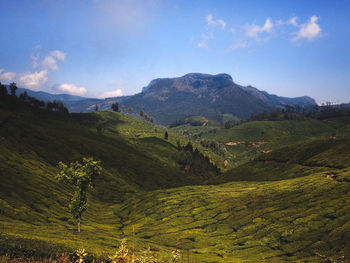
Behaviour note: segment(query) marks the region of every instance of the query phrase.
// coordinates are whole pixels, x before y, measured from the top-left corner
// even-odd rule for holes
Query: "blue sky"
[[[92,97],[105,97],[137,93],[153,79],[161,77],[178,77],[190,72],[215,73],[229,73],[235,82],[244,85],[251,85],[267,92],[290,97],[309,95],[319,101],[350,102],[350,0],[286,1],[240,1],[122,0],[0,0],[1,15],[0,52],[0,82],[5,83],[14,81],[21,87],[58,93],[67,93]]]

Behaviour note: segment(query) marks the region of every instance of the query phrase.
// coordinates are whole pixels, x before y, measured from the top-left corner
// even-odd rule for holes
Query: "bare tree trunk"
[[[78,233],[80,233],[81,227],[80,228],[81,219],[79,216],[78,221]]]

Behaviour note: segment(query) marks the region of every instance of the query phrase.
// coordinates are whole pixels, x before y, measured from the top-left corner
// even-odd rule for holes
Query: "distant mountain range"
[[[315,100],[306,96],[294,98],[288,98],[270,94],[264,91],[261,91],[251,86],[242,86],[234,83],[231,76],[227,74],[220,74],[214,75],[198,73],[192,73],[176,78],[164,78],[152,80],[147,87],[143,88],[141,93],[130,96],[117,97],[104,99],[88,98],[63,94],[56,95],[43,92],[39,92],[27,91],[29,95],[42,100],[61,100],[69,110],[71,112],[89,112],[94,110],[96,105],[102,110],[110,110],[111,104],[117,102],[127,108],[132,107],[136,113],[142,110],[154,118],[157,123],[168,124],[176,120],[195,115],[204,116],[210,119],[221,121],[223,117],[229,115],[243,119],[266,110],[271,110],[277,107],[282,107],[286,105],[290,105],[304,107],[311,107],[317,104]],[[19,89],[17,94],[22,93],[24,89]]]
[[[78,101],[86,99],[88,98],[66,94],[53,94],[41,91],[33,91],[28,89],[22,88],[18,88],[17,93],[18,94],[20,94],[26,91],[28,95],[35,98],[40,100],[47,101],[59,100],[63,102],[74,101]]]
[[[164,124],[168,124],[178,119],[193,115],[198,115],[207,117],[207,118],[220,121],[224,115],[230,114],[239,118],[248,118],[251,114],[255,114],[267,110],[271,110],[277,107],[282,107],[286,105],[299,105],[302,107],[308,107],[316,104],[315,100],[309,97],[289,98],[281,97],[264,92],[250,86],[245,87],[234,83],[230,75],[226,74],[221,74],[215,75],[196,73],[191,73],[178,78],[165,78],[152,80],[148,86],[143,88],[142,92],[133,96],[122,102],[127,107],[133,107],[136,111],[143,110],[153,117],[159,122]]]

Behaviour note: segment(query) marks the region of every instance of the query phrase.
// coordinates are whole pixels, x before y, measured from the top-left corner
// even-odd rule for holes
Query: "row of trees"
[[[242,123],[244,121],[240,120],[228,120],[230,121],[225,121],[227,122],[223,123],[223,125],[225,129],[229,129],[233,127]]]
[[[151,122],[152,123],[154,122],[154,118],[149,115],[142,110],[139,113],[140,116],[147,121]],[[113,103],[111,106],[112,110],[115,112],[120,112],[119,105],[118,103]],[[128,113],[131,114],[134,112],[133,108],[129,107],[128,109]],[[125,106],[123,104],[121,107],[121,111],[123,114],[125,110]],[[97,105],[96,106],[97,108]]]
[[[200,143],[202,146],[208,148],[215,153],[223,157],[224,157],[227,152],[227,151],[224,145],[219,143],[219,142],[211,140],[201,140]]]
[[[299,106],[294,106],[286,105],[285,108],[278,108],[273,110],[269,112],[265,111],[259,114],[253,115],[247,121],[265,121],[294,120],[304,120],[307,116],[308,118],[323,119],[331,118],[333,117],[350,116],[350,104],[344,104],[334,105],[329,102],[325,103],[320,106],[316,105],[314,107],[302,108]]]
[[[126,108],[125,107],[123,104],[120,108],[119,105],[119,103],[116,102],[111,105],[111,109],[115,112],[119,112],[124,113]],[[127,112],[128,114],[132,114],[134,111],[132,107],[129,107]]]
[[[301,120],[305,119],[306,114],[305,116],[306,111],[305,111],[298,113],[294,111],[284,109],[280,109],[278,108],[269,112],[265,110],[264,112],[257,114],[250,115],[252,116],[247,120],[250,121],[271,121],[290,120]]]
[[[154,118],[150,116],[142,110],[141,109],[140,113],[139,113],[142,118],[152,123],[154,122]]]
[[[44,101],[35,98],[28,95],[26,91],[22,92],[17,98],[16,94],[18,89],[15,83],[11,83],[9,86],[10,93],[8,93],[7,87],[0,82],[0,101],[7,105],[8,105],[12,108],[27,106],[29,106],[36,110],[45,110],[58,112],[68,114],[68,110],[61,101],[54,100],[53,102],[49,101],[45,103]]]
[[[177,147],[180,152],[180,156],[178,162],[186,172],[201,176],[204,179],[209,179],[211,176],[220,174],[220,170],[215,164],[211,163],[209,158],[201,153],[197,148],[193,149],[191,142],[184,146],[181,146],[180,142],[177,142]]]

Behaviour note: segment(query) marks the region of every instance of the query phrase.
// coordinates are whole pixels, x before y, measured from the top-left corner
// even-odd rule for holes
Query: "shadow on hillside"
[[[115,113],[110,111],[104,111],[104,112],[82,113],[73,113],[69,114],[68,120],[73,123],[77,123],[88,128],[97,129],[97,131],[102,132],[106,130],[115,134],[118,134],[119,132],[117,128],[118,125],[125,123],[118,114]]]

